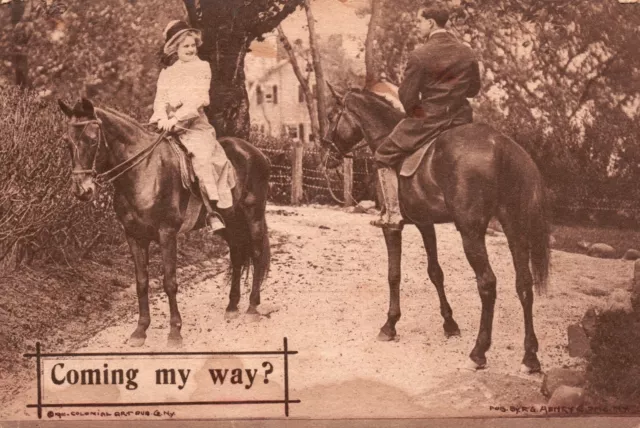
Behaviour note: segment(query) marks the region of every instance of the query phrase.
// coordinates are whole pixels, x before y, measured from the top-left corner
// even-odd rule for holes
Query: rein
[[[92,163],[91,169],[72,170],[71,174],[91,174],[98,182],[107,183],[111,183],[147,158],[162,141],[167,133],[167,131],[163,131],[158,137],[155,142],[136,154],[110,169],[101,173],[97,173],[96,166],[97,159],[103,140],[105,148],[109,147],[106,137],[102,128],[102,122],[98,119],[92,119],[73,123],[71,125],[76,127],[83,126],[83,129],[80,135],[81,138],[85,133],[88,125],[93,124],[98,124],[98,146],[96,149]],[[74,139],[67,135],[67,138],[74,146],[76,153],[79,151]]]

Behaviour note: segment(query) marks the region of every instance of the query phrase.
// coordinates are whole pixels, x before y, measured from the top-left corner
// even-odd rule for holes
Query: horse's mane
[[[101,107],[100,109],[108,113],[113,115],[122,120],[126,122],[130,125],[133,125],[140,130],[148,134],[152,133],[145,128],[137,120],[126,114],[112,108],[108,107]]]
[[[394,106],[392,102],[383,96],[364,88],[352,88],[348,90],[352,93],[360,94],[371,98],[376,101],[388,110],[387,112],[391,118],[398,121],[406,115],[403,112]]]

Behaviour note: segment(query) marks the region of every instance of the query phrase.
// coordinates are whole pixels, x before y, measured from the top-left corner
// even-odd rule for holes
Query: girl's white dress
[[[158,79],[156,96],[154,104],[154,112],[150,122],[156,122],[161,119],[176,117],[180,122],[176,128],[189,124],[181,135],[180,140],[191,154],[194,171],[210,200],[217,200],[217,206],[224,209],[232,206],[232,195],[231,190],[236,184],[235,171],[217,139],[215,130],[206,117],[203,108],[209,105],[209,93],[211,77],[210,64],[197,58],[189,62],[177,61],[172,65],[162,70]]]

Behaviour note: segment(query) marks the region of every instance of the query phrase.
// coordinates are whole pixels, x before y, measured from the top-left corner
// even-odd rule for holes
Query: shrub
[[[587,373],[589,388],[594,395],[605,399],[612,398],[618,400],[619,404],[636,404],[640,402],[640,314],[636,312],[629,314],[622,312],[606,312],[600,316],[596,332],[591,342],[592,354],[590,358]]]
[[[111,205],[112,199],[108,189],[104,189],[92,203],[80,203],[70,194],[69,187],[70,158],[66,146],[60,139],[65,131],[65,119],[54,102],[41,100],[33,93],[13,87],[0,88],[0,192],[0,260],[5,268],[38,259],[65,262],[79,251],[83,252],[100,241],[121,239],[121,235],[113,234],[114,229],[119,231]]]

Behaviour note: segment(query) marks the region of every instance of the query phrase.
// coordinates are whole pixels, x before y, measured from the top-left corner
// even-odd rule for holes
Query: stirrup
[[[213,232],[223,229],[226,227],[222,218],[220,214],[216,212],[208,216],[207,221],[207,222],[210,228]]]

